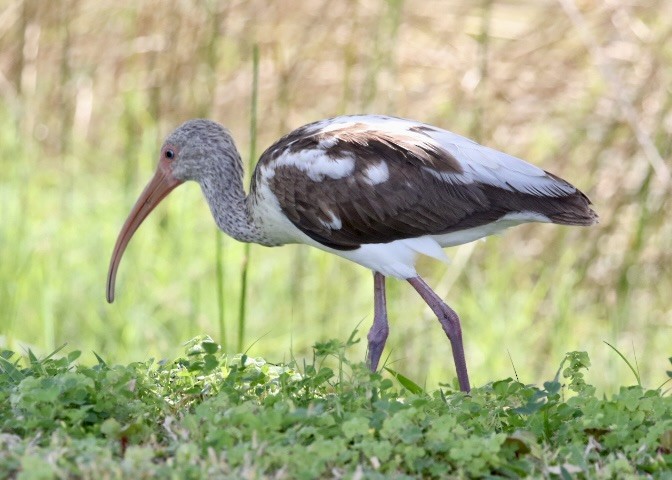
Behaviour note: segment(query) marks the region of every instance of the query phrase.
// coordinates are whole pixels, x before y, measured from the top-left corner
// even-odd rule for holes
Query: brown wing
[[[323,123],[304,127],[283,138],[263,154],[255,173],[255,183],[264,176],[286,216],[301,230],[316,241],[335,249],[353,249],[367,243],[383,243],[431,234],[442,234],[487,224],[511,212],[537,212],[557,223],[582,224],[594,223],[594,215],[585,196],[565,181],[539,170],[539,175],[530,175],[529,188],[513,188],[506,178],[507,170],[490,169],[480,182],[478,172],[484,168],[480,162],[475,169],[463,159],[459,159],[423,131],[434,127],[415,124],[414,129],[398,132],[373,127],[361,122],[349,122],[339,128]],[[520,185],[522,173],[507,173],[513,179]],[[534,185],[542,176],[544,181],[543,188]],[[487,149],[471,142],[468,147]]]

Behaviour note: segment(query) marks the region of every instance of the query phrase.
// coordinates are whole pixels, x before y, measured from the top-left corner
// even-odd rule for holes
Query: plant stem
[[[227,340],[225,324],[224,301],[224,275],[223,252],[222,242],[223,243],[222,233],[218,228],[215,232],[216,273],[217,291],[218,327],[219,325],[219,340],[223,350],[226,351],[227,345]]]
[[[259,49],[257,43],[253,47],[253,79],[251,103],[250,132],[250,140],[248,170],[251,174],[256,157],[257,129],[258,80],[259,74]],[[243,350],[247,307],[247,301],[248,271],[251,248],[251,244],[246,243],[244,247],[244,253],[241,274],[241,288],[238,317],[238,342],[237,347],[239,352]]]

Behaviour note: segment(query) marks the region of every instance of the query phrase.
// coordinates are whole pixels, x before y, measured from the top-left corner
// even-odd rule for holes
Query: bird
[[[587,196],[565,180],[534,165],[441,128],[413,120],[382,115],[362,114],[338,116],[304,125],[288,133],[265,150],[253,170],[248,194],[244,189],[242,160],[230,132],[217,122],[206,119],[187,120],[167,136],[161,148],[156,172],[135,203],[119,234],[110,261],[107,282],[107,302],[114,302],[117,270],[130,239],[147,216],[174,188],[187,181],[198,182],[218,227],[235,240],[271,247],[297,243],[312,246],[364,266],[373,272],[374,308],[373,323],[368,333],[366,362],[371,371],[376,372],[389,332],[386,304],[386,277],[407,280],[434,313],[450,342],[460,391],[471,390],[464,350],[460,317],[417,273],[415,260],[422,255],[442,261],[448,260],[443,248],[467,243],[524,223],[535,222],[583,226],[593,225],[599,220]]]

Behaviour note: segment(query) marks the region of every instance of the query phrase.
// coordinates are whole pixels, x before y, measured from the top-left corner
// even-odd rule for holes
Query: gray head
[[[240,159],[232,138],[228,131],[221,125],[213,121],[205,119],[193,119],[187,121],[175,129],[165,140],[161,150],[160,163],[165,163],[174,177],[181,182],[192,180],[199,182],[210,174],[224,163]]]

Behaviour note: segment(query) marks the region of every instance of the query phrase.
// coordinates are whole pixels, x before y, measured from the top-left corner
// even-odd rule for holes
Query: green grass
[[[108,364],[100,356],[92,367],[77,362],[80,352],[38,358],[30,351],[24,356],[5,350],[0,355],[0,476],[24,479],[67,478],[328,478],[335,476],[374,478],[519,478],[623,478],[642,475],[665,479],[672,468],[672,398],[661,391],[626,385],[608,397],[595,395],[596,388],[585,381],[591,363],[586,352],[569,352],[560,364],[555,376],[538,387],[507,378],[474,389],[469,396],[457,391],[456,385],[442,385],[439,389],[425,390],[404,376],[395,381],[370,372],[363,363],[350,360],[350,351],[358,342],[354,333],[346,343],[333,340],[314,345],[312,361],[275,364],[244,355],[228,356],[209,337],[188,341],[183,355],[171,361],[150,360],[122,365]]]

